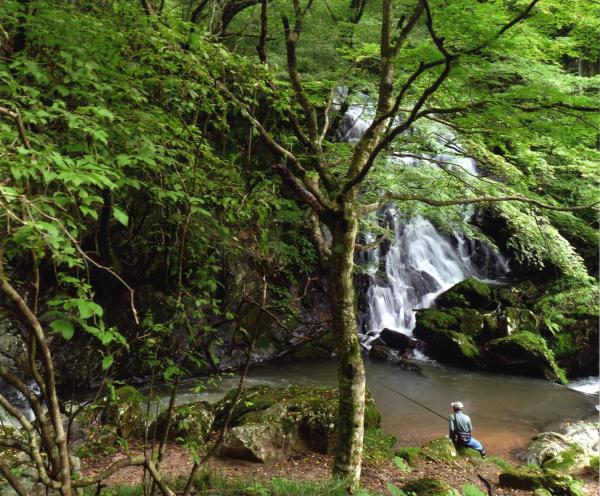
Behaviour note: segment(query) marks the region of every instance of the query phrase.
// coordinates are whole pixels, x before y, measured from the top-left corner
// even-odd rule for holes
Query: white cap
[[[459,401],[456,401],[450,404],[454,408],[459,409],[463,409],[463,403]]]

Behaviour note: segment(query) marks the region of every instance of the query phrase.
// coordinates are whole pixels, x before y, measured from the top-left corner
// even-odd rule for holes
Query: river
[[[382,415],[382,430],[396,437],[398,446],[420,446],[429,440],[447,435],[447,423],[442,419],[390,390],[394,389],[412,398],[443,415],[449,415],[451,401],[460,400],[465,404],[465,412],[471,416],[474,427],[474,436],[483,442],[489,454],[513,458],[526,447],[537,432],[554,429],[561,422],[597,418],[598,394],[587,394],[540,379],[492,374],[454,368],[433,362],[420,362],[424,375],[404,370],[391,364],[366,359],[368,386]],[[266,384],[284,387],[291,384],[335,386],[337,378],[335,358],[274,365],[260,365],[252,367],[247,379],[247,384]],[[191,391],[195,384],[192,380],[184,384],[179,399],[181,403],[202,399],[214,401],[223,395],[223,390],[236,386],[237,377],[233,376],[199,395]]]

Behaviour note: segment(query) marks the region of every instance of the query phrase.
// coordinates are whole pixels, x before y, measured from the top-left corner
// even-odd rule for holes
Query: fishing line
[[[374,382],[398,395],[399,395],[420,406],[425,409],[441,418],[448,422],[449,418],[444,416],[421,403],[405,394],[392,388],[381,382],[376,380],[372,380]]]

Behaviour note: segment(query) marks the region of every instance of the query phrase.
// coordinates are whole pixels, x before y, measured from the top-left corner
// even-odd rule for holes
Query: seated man
[[[483,458],[485,455],[485,450],[480,442],[471,436],[472,428],[470,417],[462,412],[463,404],[459,401],[451,403],[454,413],[449,418],[449,436],[456,447],[467,447],[472,448],[480,452]]]

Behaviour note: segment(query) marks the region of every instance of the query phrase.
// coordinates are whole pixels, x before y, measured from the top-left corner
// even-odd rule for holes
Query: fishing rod
[[[377,380],[372,381],[400,396],[401,396],[418,405],[432,413],[445,420],[446,422],[450,419],[441,414],[424,405],[416,400],[401,392],[396,390]]]

